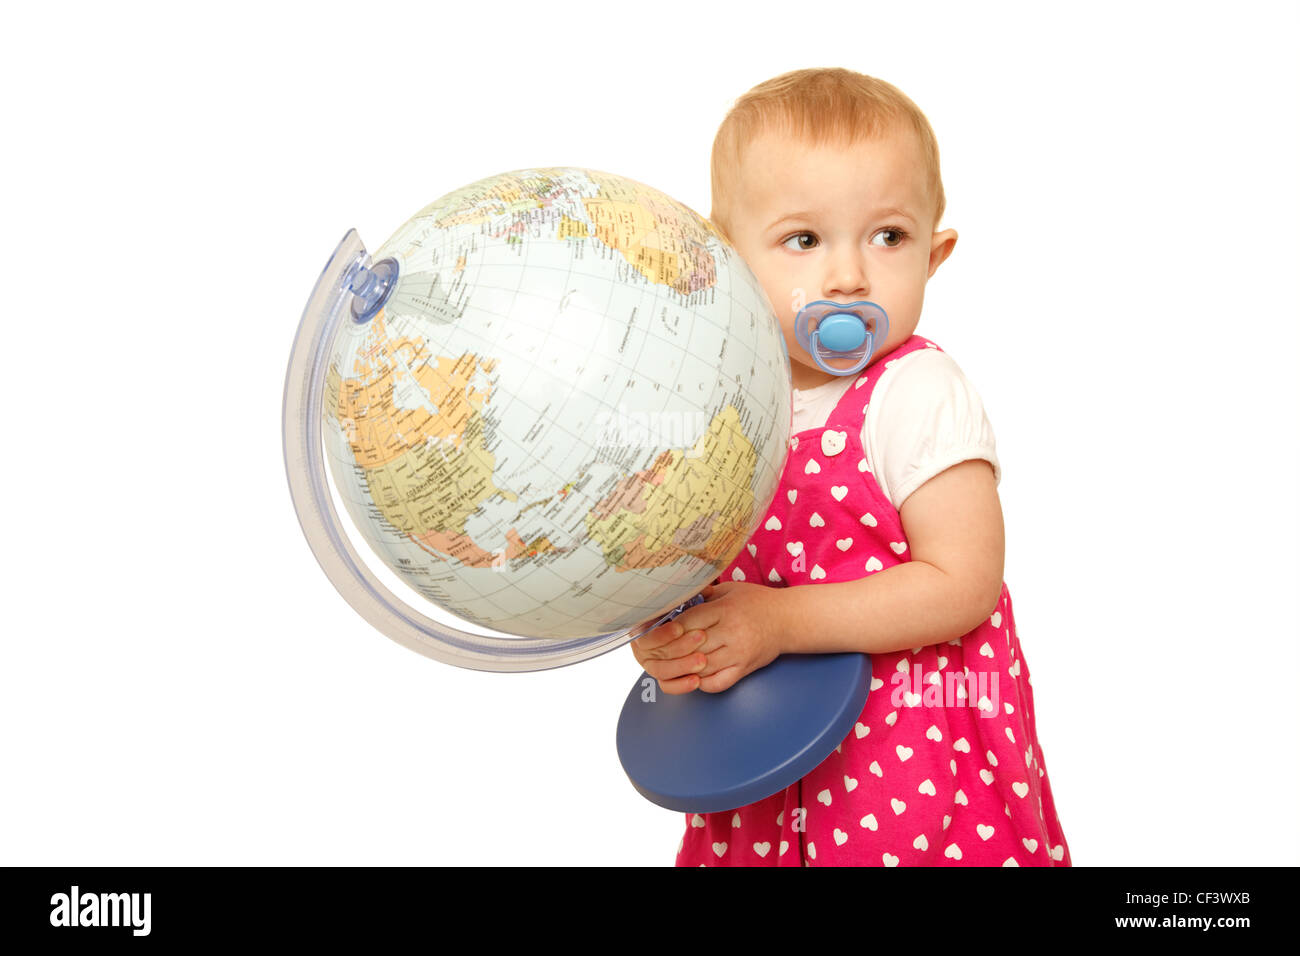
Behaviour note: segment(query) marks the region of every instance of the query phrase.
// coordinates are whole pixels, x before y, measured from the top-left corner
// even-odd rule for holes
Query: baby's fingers
[[[639,660],[669,660],[686,656],[703,644],[706,636],[704,631],[698,629],[686,631],[681,624],[673,621],[667,623],[632,642]]]
[[[699,674],[708,664],[707,658],[702,652],[693,652],[680,657],[663,660],[641,657],[639,660],[646,672],[661,683],[674,681],[680,678]],[[683,690],[694,689],[682,687]]]
[[[683,694],[696,690],[700,684],[700,678],[696,675],[692,674],[675,679],[658,681],[659,688],[666,694]]]
[[[741,670],[740,666],[730,665],[722,668],[715,673],[701,677],[699,681],[699,688],[706,693],[719,693],[732,687],[741,677]]]
[[[675,619],[656,627],[635,639],[632,643],[641,655],[661,657],[662,655],[655,653],[684,635],[684,628]]]

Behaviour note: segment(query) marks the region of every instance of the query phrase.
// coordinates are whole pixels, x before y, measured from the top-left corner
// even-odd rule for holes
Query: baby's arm
[[[900,513],[912,560],[854,581],[785,589],[782,653],[850,652],[883,653],[944,642],[966,634],[994,612],[1001,592],[1004,564],[1004,526],[992,466],[985,460],[968,460],[952,467],[926,482],[904,501]]]
[[[706,589],[706,600],[634,643],[636,657],[667,693],[722,691],[780,654],[844,652],[883,653],[944,642],[968,633],[994,611],[1001,592],[1004,556],[1004,529],[993,469],[985,460],[967,460],[928,480],[904,501],[900,513],[912,560],[849,582],[774,588],[756,584],[727,582]]]

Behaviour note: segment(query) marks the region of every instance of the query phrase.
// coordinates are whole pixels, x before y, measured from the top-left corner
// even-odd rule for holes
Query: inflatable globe
[[[327,575],[362,616],[402,644],[451,664],[489,670],[529,670],[568,664],[617,647],[682,605],[731,563],[764,514],[784,466],[791,419],[789,365],[779,325],[756,278],[710,223],[680,203],[641,183],[592,169],[546,168],[507,172],[453,191],[419,211],[370,257],[353,231],[330,259],[305,312],[290,360],[284,406],[285,455],[290,487],[304,532]],[[331,500],[329,480],[365,546],[404,583],[440,610],[433,618],[393,595],[359,556]]]

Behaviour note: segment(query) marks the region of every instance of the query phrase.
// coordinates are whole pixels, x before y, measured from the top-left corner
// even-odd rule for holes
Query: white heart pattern
[[[825,521],[818,512],[813,512],[809,519],[809,525],[812,527],[825,527]]]
[[[962,857],[962,852],[957,844],[954,843],[949,845],[945,850],[944,857],[960,860]]]
[[[905,762],[912,756],[914,751],[910,748],[900,744],[896,746],[896,754],[901,762]]]
[[[873,556],[865,563],[865,570],[869,572],[875,572],[883,569],[883,564],[877,557]]]
[[[788,499],[791,504],[795,503],[797,495],[797,489],[792,489],[787,492]]]
[[[848,490],[847,486],[839,485],[831,487],[831,495],[838,501],[843,501],[847,494]]]
[[[878,829],[878,824],[874,814],[869,814],[861,818],[860,825],[865,828],[875,831]]]
[[[742,570],[738,567],[734,568],[731,576],[733,581],[745,581],[745,576]]]
[[[727,849],[727,842],[716,842],[712,844],[712,848],[716,856],[721,858]]]
[[[805,474],[813,474],[820,473],[821,469],[816,460],[810,458],[806,464],[805,469]]]
[[[782,526],[778,518],[774,515],[771,515],[764,526],[766,530],[780,530]]]
[[[848,834],[836,827],[833,832],[833,837],[837,846],[841,846],[848,840]]]
[[[933,796],[937,795],[935,786],[929,778],[928,778],[922,782],[918,788],[919,792],[926,795]]]
[[[869,727],[859,722],[855,722],[855,734],[858,739],[860,739],[869,733]]]
[[[896,867],[899,862],[899,857],[892,855],[886,851],[882,855],[882,862],[885,867]]]
[[[828,430],[822,433],[821,440],[821,451],[825,457],[833,457],[841,453],[844,449],[848,432]]]
[[[890,542],[890,547],[896,554],[901,555],[907,550],[907,542]]]
[[[771,569],[768,576],[768,580],[774,583],[782,581],[779,575],[775,569]]]
[[[826,571],[817,564],[814,565],[810,572],[810,578],[813,580],[818,580],[826,578]]]
[[[803,546],[802,542],[790,542],[785,545],[791,556],[797,556],[802,550]]]
[[[995,831],[994,826],[983,824],[978,824],[976,828],[980,838],[986,841],[992,837]]]
[[[870,527],[877,527],[877,521],[872,514],[866,513],[861,516],[859,520],[863,525]]]
[[[853,540],[852,538],[845,538],[843,539],[837,539],[836,544],[837,549],[844,553],[846,551],[851,547]]]
[[[846,792],[852,792],[858,785],[858,780],[847,775],[844,775],[844,780]]]
[[[891,798],[891,806],[896,815],[901,815],[906,809],[906,803],[896,798]]]
[[[770,851],[771,847],[771,842],[764,842],[760,843],[756,842],[753,845],[753,849],[760,858],[765,858]]]
[[[818,793],[817,800],[827,806],[830,806],[832,801],[830,790],[827,788]]]

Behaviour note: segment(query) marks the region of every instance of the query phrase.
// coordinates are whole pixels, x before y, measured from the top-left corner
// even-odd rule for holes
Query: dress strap
[[[875,386],[890,364],[908,354],[921,349],[929,348],[941,351],[937,345],[921,336],[914,334],[894,350],[878,358],[860,373],[837,403],[827,420],[827,426],[833,425],[839,428],[853,428],[855,435],[861,428],[866,410]]]

